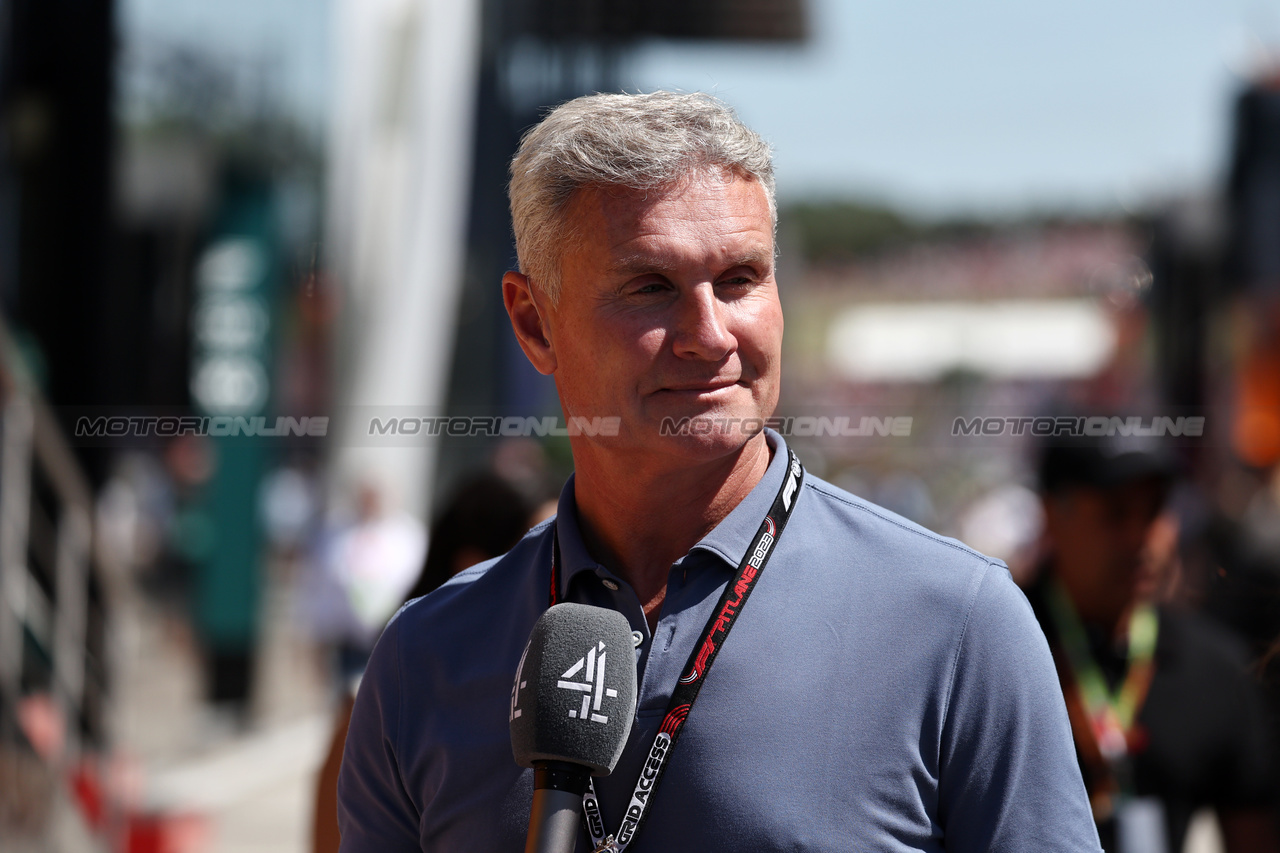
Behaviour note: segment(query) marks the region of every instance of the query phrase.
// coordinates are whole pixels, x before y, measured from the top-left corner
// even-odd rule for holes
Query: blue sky
[[[1071,4],[1019,0],[862,0],[815,0],[814,40],[803,49],[746,50],[736,47],[649,47],[632,65],[637,85],[710,89],[736,105],[746,121],[764,132],[776,147],[782,195],[857,192],[923,210],[1007,210],[1038,206],[1108,207],[1212,186],[1225,162],[1231,99],[1241,83],[1235,70],[1259,44],[1276,44],[1280,29],[1280,2],[1151,0],[1075,0]]]
[[[780,194],[787,199],[811,194],[871,196],[922,213],[1013,212],[1033,208],[1111,209],[1216,186],[1225,164],[1231,101],[1248,57],[1264,45],[1280,46],[1280,0],[1077,0],[1061,3],[996,0],[811,0],[814,39],[801,48],[692,43],[650,44],[623,65],[625,82],[631,88],[667,87],[713,91],[734,105],[777,149]],[[330,33],[323,0],[122,0],[122,23],[126,44],[136,32],[198,42],[235,57],[275,56],[281,95],[319,125],[329,85]]]

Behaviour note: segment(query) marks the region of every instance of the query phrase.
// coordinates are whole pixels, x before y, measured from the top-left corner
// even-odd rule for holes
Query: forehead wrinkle
[[[648,273],[670,276],[692,264],[727,269],[737,266],[752,266],[765,273],[772,272],[776,252],[771,225],[761,225],[754,200],[726,199],[714,191],[709,199],[696,192],[687,205],[681,200],[687,187],[669,187],[653,195],[623,189],[594,186],[580,188],[569,201],[567,218],[584,249],[597,258],[600,270],[611,276],[633,276]]]
[[[674,273],[683,264],[677,252],[650,253],[646,252],[628,252],[610,263],[606,270],[612,275],[636,275],[646,273],[656,273],[665,274]],[[771,268],[773,255],[764,247],[751,247],[738,251],[726,251],[719,254],[725,259],[717,262],[725,269],[741,266]]]
[[[674,271],[677,265],[670,260],[667,253],[658,254],[639,252],[629,252],[619,257],[609,264],[607,269],[609,273],[619,275],[636,275],[644,273],[670,273]]]

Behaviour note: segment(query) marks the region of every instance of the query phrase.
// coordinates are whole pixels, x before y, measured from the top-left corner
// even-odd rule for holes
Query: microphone
[[[634,647],[630,626],[625,617],[613,610],[573,603],[562,603],[549,608],[535,624],[517,670],[511,698],[510,729],[513,753],[518,764],[535,770],[533,799],[525,853],[572,853],[576,844],[578,817],[590,776],[607,776],[617,764],[631,731],[637,697]]]

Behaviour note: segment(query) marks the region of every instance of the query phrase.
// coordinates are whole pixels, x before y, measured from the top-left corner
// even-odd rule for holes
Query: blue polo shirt
[[[1100,851],[1049,649],[1025,598],[1001,564],[806,474],[791,520],[708,676],[653,800],[647,822],[628,849],[637,853],[791,850],[822,851]],[[553,526],[544,522],[503,557],[467,570],[443,588],[404,607],[388,626],[373,654],[355,703],[339,783],[339,819],[344,853],[524,850],[533,775],[513,760],[507,725],[512,679],[533,623],[548,606]],[[696,640],[782,483],[788,457],[781,437],[769,433],[774,456],[763,479],[739,506],[672,568],[657,629],[650,633],[639,601],[627,583],[596,562],[582,544],[571,479],[562,492],[557,519],[564,569],[559,578],[562,599],[608,607],[623,613],[640,636],[638,712],[626,750],[612,776],[596,780],[608,832],[615,832],[672,691]],[[584,829],[577,850],[592,849]]]

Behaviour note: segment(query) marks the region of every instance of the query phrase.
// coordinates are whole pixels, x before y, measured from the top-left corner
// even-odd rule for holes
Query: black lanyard
[[[648,815],[649,806],[692,706],[710,669],[773,551],[774,546],[790,518],[803,478],[803,469],[794,451],[789,450],[789,464],[782,486],[737,569],[734,579],[728,584],[694,648],[673,692],[664,718],[643,765],[625,816],[616,835],[605,836],[602,814],[592,781],[583,797],[584,819],[597,853],[621,853],[634,838]],[[558,536],[553,535],[550,600],[551,606],[558,602]]]

